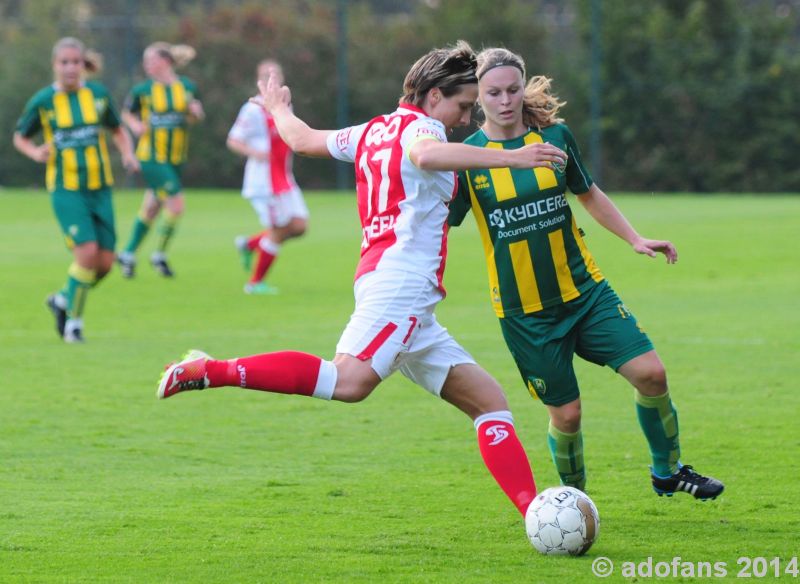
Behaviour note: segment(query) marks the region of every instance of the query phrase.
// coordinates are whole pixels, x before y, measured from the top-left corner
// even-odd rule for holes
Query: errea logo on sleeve
[[[489,188],[489,180],[487,176],[483,174],[478,174],[473,180],[473,186],[475,190],[480,190]]]

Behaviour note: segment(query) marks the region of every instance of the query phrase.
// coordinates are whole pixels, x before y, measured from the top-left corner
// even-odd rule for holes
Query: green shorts
[[[68,248],[94,241],[98,243],[99,248],[114,251],[116,239],[114,213],[112,199],[112,192],[110,187],[98,190],[90,191],[77,191],[57,190],[51,193],[51,201],[54,212],[64,235]]]
[[[574,355],[601,366],[606,365],[616,370],[628,361],[653,349],[651,341],[608,283],[603,281],[572,301],[537,312],[518,316],[510,316],[500,319],[502,333],[530,393],[548,405],[559,406],[578,399],[580,392],[573,365]]]
[[[182,166],[165,163],[147,162],[141,162],[141,168],[142,174],[149,189],[152,189],[158,197],[162,199],[173,196],[181,192],[183,188],[181,180]]]

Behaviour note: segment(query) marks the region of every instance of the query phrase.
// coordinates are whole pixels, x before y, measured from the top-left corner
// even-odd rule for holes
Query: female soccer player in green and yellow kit
[[[13,139],[16,149],[36,162],[46,164],[46,186],[51,195],[52,206],[74,260],[68,271],[67,282],[61,291],[49,296],[47,302],[56,319],[57,330],[65,342],[83,342],[83,313],[88,291],[111,270],[114,261],[115,229],[111,189],[113,178],[103,127],[110,128],[115,146],[121,151],[124,168],[135,171],[139,167],[130,137],[124,129],[107,90],[102,84],[86,79],[86,72],[97,73],[100,67],[99,55],[87,50],[79,39],[67,37],[56,42],[52,52],[54,83],[36,93],[28,102],[17,124]],[[39,132],[43,132],[44,142],[37,145],[32,139]]]
[[[635,252],[653,257],[662,252],[670,264],[678,259],[672,242],[642,238],[592,179],[582,161],[574,136],[557,115],[563,103],[550,93],[550,79],[534,76],[526,86],[524,60],[504,48],[482,50],[478,57],[479,101],[485,115],[483,126],[464,143],[491,149],[507,150],[545,141],[568,152],[568,164],[551,168],[470,170],[460,173],[458,194],[451,204],[448,223],[459,225],[471,207],[474,213],[487,258],[491,302],[500,322],[502,332],[529,392],[547,406],[550,417],[548,444],[563,484],[585,489],[580,393],[572,362],[575,354],[591,362],[612,367],[635,387],[636,412],[652,454],[652,487],[660,495],[683,491],[701,499],[715,498],[724,488],[720,481],[700,475],[680,462],[678,418],[669,395],[665,370],[651,342],[603,276],[589,252],[567,202],[566,189],[570,190],[598,223],[630,244]]]
[[[127,244],[118,258],[124,278],[132,278],[135,273],[136,260],[135,254],[162,207],[166,205],[166,215],[163,220],[156,250],[150,257],[151,265],[164,277],[172,277],[174,273],[167,262],[166,250],[185,207],[181,174],[188,152],[188,128],[191,123],[203,119],[204,113],[195,84],[187,78],[176,74],[175,68],[185,65],[195,57],[195,50],[188,46],[157,42],[148,46],[143,55],[143,68],[149,79],[133,87],[124,105],[122,116],[124,121],[138,139],[136,154],[141,163],[143,175],[147,184],[144,199]]]

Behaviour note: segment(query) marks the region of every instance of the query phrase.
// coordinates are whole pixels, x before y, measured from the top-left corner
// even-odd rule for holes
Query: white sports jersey
[[[264,152],[270,152],[270,142],[266,114],[263,108],[247,101],[241,108],[235,122],[229,132],[228,137],[244,143],[251,148]],[[268,195],[272,193],[272,188],[269,163],[248,156],[245,166],[242,193],[245,198]]]
[[[426,276],[444,293],[442,279],[446,257],[448,203],[454,196],[456,185],[455,172],[427,171],[415,167],[408,155],[409,148],[419,140],[430,139],[447,142],[445,126],[440,122],[430,117],[420,108],[402,103],[394,113],[376,117],[368,123],[343,129],[330,135],[327,141],[328,150],[335,159],[355,163],[357,199],[363,234],[361,256],[355,279],[372,270],[392,269],[413,272]]]

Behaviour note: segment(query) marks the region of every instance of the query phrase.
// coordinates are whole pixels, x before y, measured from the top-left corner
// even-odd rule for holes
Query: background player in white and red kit
[[[477,98],[476,57],[467,43],[459,42],[454,48],[435,49],[416,62],[405,78],[403,96],[397,110],[360,125],[336,131],[313,130],[291,112],[289,88],[278,86],[275,76],[266,84],[260,83],[260,101],[273,116],[281,135],[293,150],[304,155],[333,157],[355,163],[358,205],[363,231],[361,255],[355,282],[355,309],[339,341],[333,362],[302,352],[279,352],[218,361],[196,350],[166,370],[158,387],[158,397],[165,398],[186,390],[231,386],[354,402],[364,400],[383,380],[397,370],[430,392],[457,407],[474,420],[483,462],[522,515],[537,492],[528,459],[517,437],[505,395],[496,381],[464,350],[436,320],[433,309],[444,296],[442,280],[446,254],[448,204],[456,188],[454,169],[501,167],[527,168],[566,162],[566,154],[549,143],[508,151],[483,149],[459,144],[448,144],[446,135],[453,127],[467,125]]]
[[[267,274],[285,241],[291,238],[302,236],[307,228],[309,212],[292,172],[293,153],[281,138],[270,115],[258,104],[247,102],[241,108],[237,118],[228,135],[226,143],[230,150],[247,158],[244,174],[242,196],[250,201],[264,230],[252,236],[238,236],[235,242],[246,270],[252,270],[250,278],[243,288],[246,294],[273,294],[278,291],[264,281]],[[272,74],[283,84],[283,73],[280,65],[274,60],[266,59],[259,63],[257,70],[257,78],[266,82]],[[257,260],[253,267],[251,262],[255,253]]]

